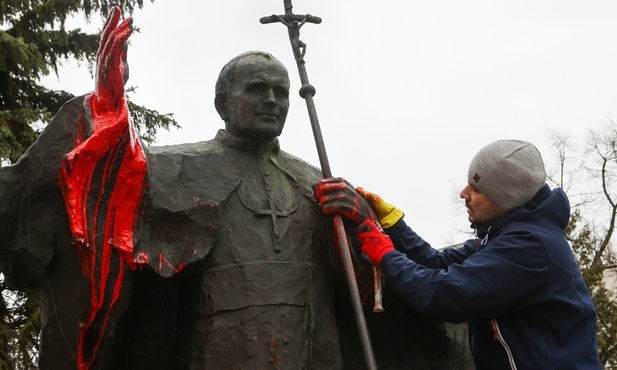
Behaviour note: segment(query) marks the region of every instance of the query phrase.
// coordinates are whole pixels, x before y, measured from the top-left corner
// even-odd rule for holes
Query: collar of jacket
[[[472,225],[476,230],[476,235],[482,246],[484,246],[488,242],[490,238],[498,233],[506,226],[513,222],[519,221],[524,219],[526,214],[534,210],[551,196],[551,190],[549,186],[545,184],[538,192],[531,201],[522,206],[516,208],[484,224]]]
[[[260,142],[260,141],[247,138],[242,138],[231,135],[225,129],[220,129],[215,136],[215,140],[227,147],[231,148],[240,152],[244,152],[248,154],[254,154],[258,156],[271,155],[269,154],[277,155],[280,149],[279,139],[275,138],[266,142]]]

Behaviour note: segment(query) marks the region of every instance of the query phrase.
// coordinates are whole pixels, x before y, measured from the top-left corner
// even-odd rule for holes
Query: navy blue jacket
[[[570,209],[568,198],[561,189],[551,190],[546,184],[529,203],[495,219],[477,229],[477,239],[469,240],[462,247],[436,251],[401,220],[386,231],[391,238],[398,252],[388,252],[380,263],[389,283],[406,302],[420,312],[437,321],[456,322],[468,322],[470,347],[477,369],[602,369],[598,356],[596,330],[596,315],[590,293],[584,282],[564,232],[569,219]]]

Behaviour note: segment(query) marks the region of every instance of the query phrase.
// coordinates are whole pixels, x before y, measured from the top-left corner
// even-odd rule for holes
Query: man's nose
[[[459,197],[463,199],[467,199],[467,197],[469,193],[469,189],[470,185],[468,183],[461,191],[459,195]]]

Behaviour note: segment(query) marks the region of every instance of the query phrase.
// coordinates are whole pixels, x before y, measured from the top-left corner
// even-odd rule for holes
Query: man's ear
[[[226,105],[227,97],[226,93],[220,92],[216,94],[215,99],[215,107],[218,113],[222,120],[227,121],[229,118]]]

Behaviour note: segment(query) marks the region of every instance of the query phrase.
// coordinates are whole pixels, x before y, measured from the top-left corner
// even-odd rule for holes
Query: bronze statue
[[[358,369],[363,364],[329,218],[324,217],[313,197],[312,187],[323,177],[319,169],[280,149],[277,138],[282,132],[289,106],[289,80],[286,68],[268,52],[249,52],[232,59],[222,70],[216,85],[215,106],[226,126],[210,141],[162,147],[144,147],[138,140],[128,117],[123,85],[128,77],[125,43],[131,32],[130,18],[119,24],[119,9],[113,9],[102,33],[95,92],[67,102],[35,143],[14,166],[0,168],[0,266],[10,288],[36,288],[40,291],[42,325],[40,369]],[[417,316],[386,291],[384,296],[393,306],[384,314],[368,317],[378,363],[389,369],[425,368],[448,369],[464,357],[445,331]],[[368,264],[356,259],[361,279]]]

